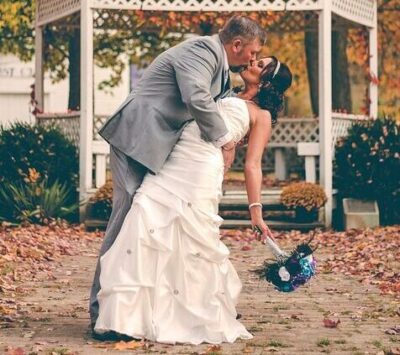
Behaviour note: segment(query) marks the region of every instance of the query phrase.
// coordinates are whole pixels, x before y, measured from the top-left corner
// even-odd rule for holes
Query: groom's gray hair
[[[234,38],[239,38],[248,43],[258,38],[261,44],[264,45],[266,41],[266,32],[257,22],[250,18],[244,16],[236,15],[229,19],[219,33],[220,38],[223,44],[230,43]]]

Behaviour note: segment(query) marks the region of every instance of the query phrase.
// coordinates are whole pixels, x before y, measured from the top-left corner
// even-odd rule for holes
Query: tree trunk
[[[352,112],[352,107],[349,72],[349,67],[346,50],[347,44],[347,30],[339,31],[332,31],[332,110],[344,110],[347,112]],[[306,63],[309,85],[311,104],[311,108],[314,116],[318,116],[318,32],[305,32],[304,42],[305,46]]]
[[[68,45],[69,53],[69,92],[68,109],[73,110],[80,110],[80,29],[74,29],[71,33],[69,40],[69,47]]]
[[[310,32],[306,31],[304,39],[305,49],[307,72],[308,78],[312,112],[314,116],[318,116],[318,32]]]
[[[332,34],[332,109],[351,113],[352,109],[352,105],[349,72],[349,65],[346,52],[347,42],[347,28],[340,31],[333,31]]]

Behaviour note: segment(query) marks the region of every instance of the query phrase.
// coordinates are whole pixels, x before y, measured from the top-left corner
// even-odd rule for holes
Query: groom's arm
[[[177,82],[182,98],[192,116],[196,121],[205,140],[212,142],[219,147],[224,145],[232,140],[232,136],[228,131],[222,117],[219,113],[216,105],[211,94],[211,85],[213,78],[216,73],[218,62],[218,48],[214,48],[210,45],[201,41],[194,41],[186,46],[182,46],[182,50],[179,56],[173,63]]]

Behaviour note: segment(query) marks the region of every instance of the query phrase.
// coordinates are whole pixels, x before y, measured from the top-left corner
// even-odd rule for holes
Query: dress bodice
[[[219,111],[224,119],[227,128],[232,135],[234,141],[238,142],[245,136],[248,131],[250,118],[248,108],[246,103],[244,100],[234,97],[228,97],[217,101],[217,106]]]

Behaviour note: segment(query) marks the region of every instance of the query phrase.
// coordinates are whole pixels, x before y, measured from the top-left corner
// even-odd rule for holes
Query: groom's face
[[[236,39],[232,42],[231,51],[231,55],[228,59],[231,71],[235,72],[239,72],[246,68],[250,63],[256,59],[257,55],[261,50],[261,45],[259,39],[256,39],[250,42],[245,42],[241,39]]]

